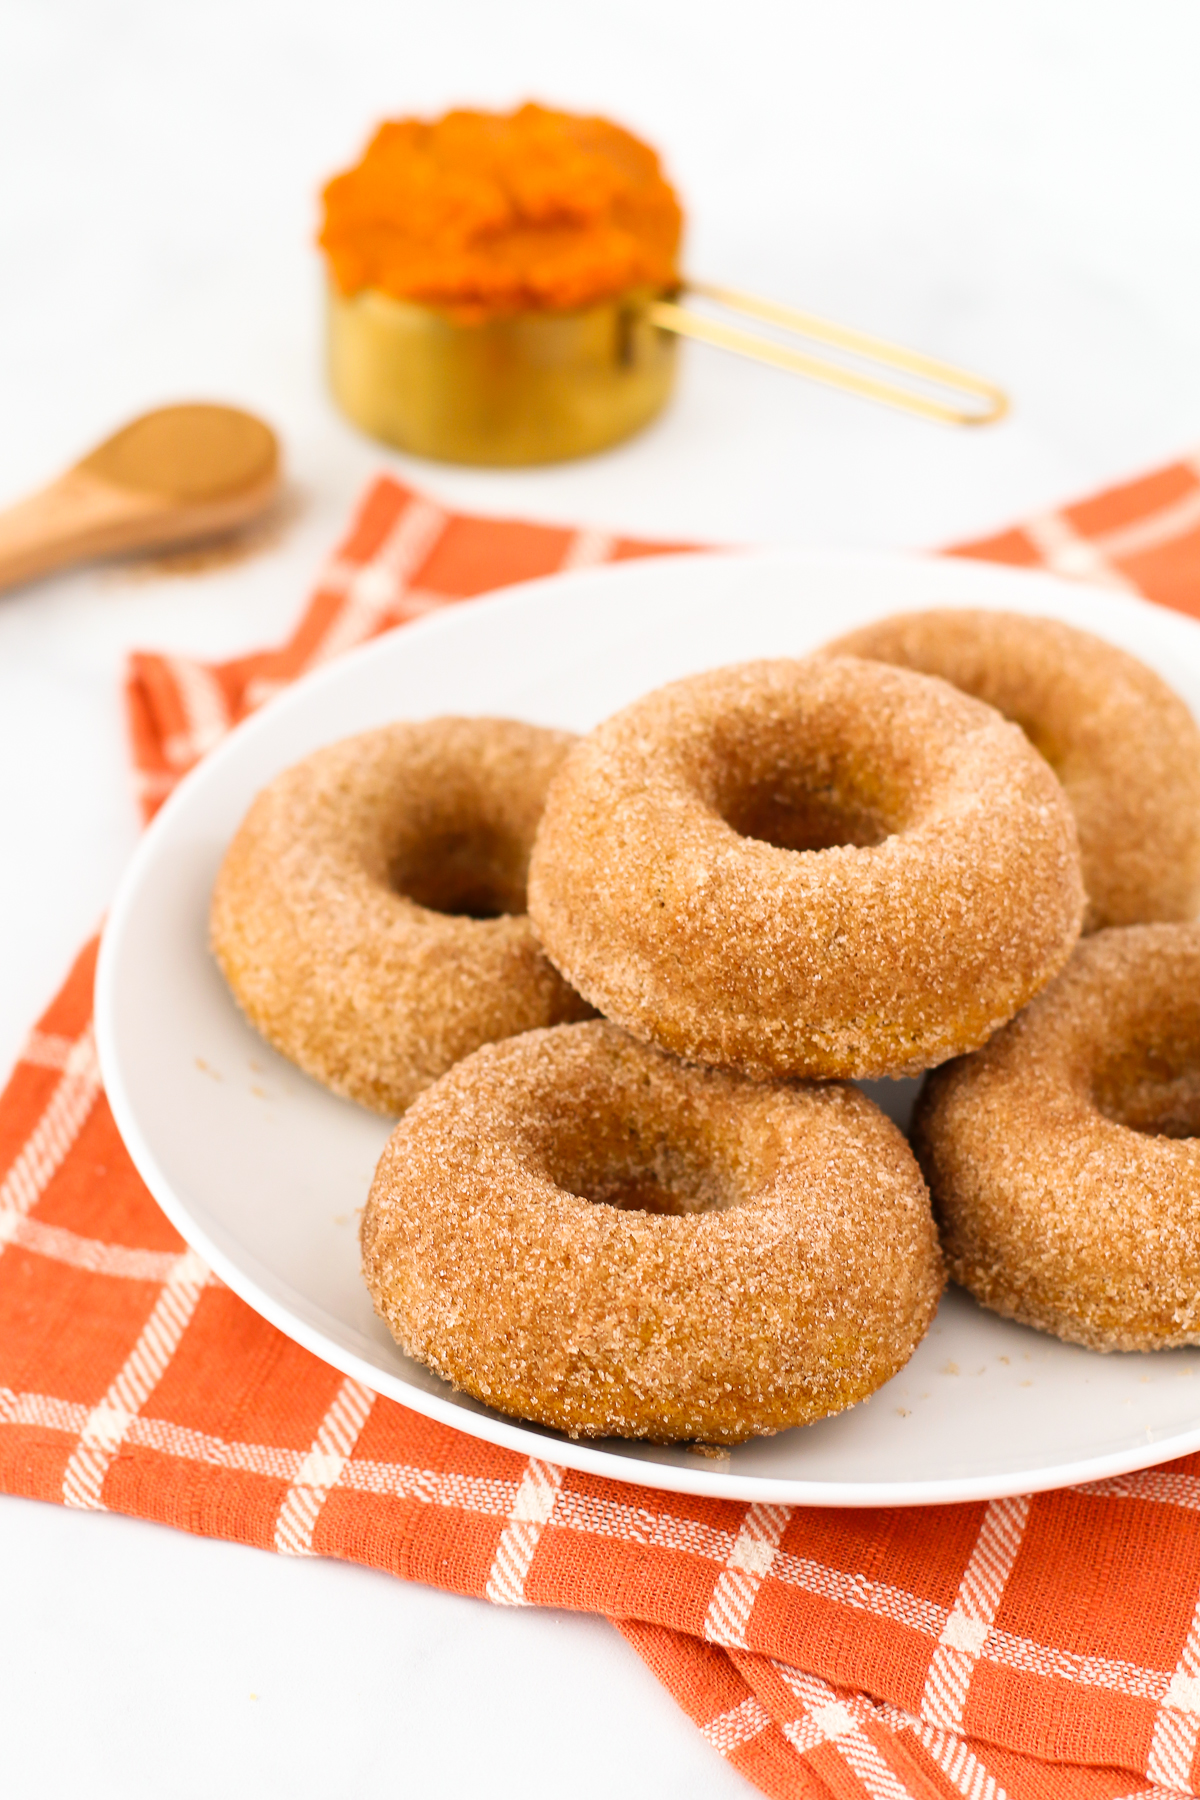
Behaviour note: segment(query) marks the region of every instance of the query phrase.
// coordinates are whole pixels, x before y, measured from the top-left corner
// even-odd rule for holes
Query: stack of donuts
[[[729,1444],[824,1417],[865,1398],[903,1365],[930,1326],[947,1272],[995,1312],[1100,1350],[1200,1342],[1200,923],[1200,731],[1178,695],[1128,653],[1051,619],[953,610],[887,618],[802,659],[753,662],[692,677],[650,693],[582,738],[508,720],[449,718],[377,729],[310,755],[260,793],[224,859],[211,905],[213,951],[246,1017],[279,1051],[338,1093],[400,1119],[380,1161],[362,1221],[363,1271],[375,1304],[402,1348],[484,1403],[572,1434]],[[854,1082],[926,1072],[910,1143]]]

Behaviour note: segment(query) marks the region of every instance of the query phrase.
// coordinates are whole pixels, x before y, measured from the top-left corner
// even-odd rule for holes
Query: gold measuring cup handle
[[[685,335],[946,424],[983,424],[1003,416],[1008,401],[997,387],[930,357],[734,290],[688,281],[683,292],[789,330],[910,378],[933,392],[922,392],[772,341],[684,306],[678,294],[636,289],[569,313],[519,313],[464,324],[435,309],[368,290],[347,297],[330,284],[327,341],[331,387],[342,412],[367,433],[418,455],[465,464],[508,466],[548,462],[595,452],[623,440],[650,422],[666,404],[675,381],[677,338]]]
[[[800,337],[832,347],[960,397],[957,404],[907,388],[746,331],[685,307],[673,298],[652,300],[646,313],[650,322],[664,331],[691,338],[944,424],[985,425],[1001,419],[1009,409],[1007,395],[997,385],[932,357],[778,303],[721,286],[689,281],[683,291],[710,301],[728,311],[778,325]]]

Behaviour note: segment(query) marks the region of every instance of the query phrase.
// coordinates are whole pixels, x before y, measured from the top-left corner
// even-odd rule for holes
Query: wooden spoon
[[[183,404],[152,411],[132,421],[47,487],[0,514],[0,590],[78,561],[181,544],[227,532],[261,513],[277,493],[280,461],[277,440],[269,427],[251,414],[220,404]]]

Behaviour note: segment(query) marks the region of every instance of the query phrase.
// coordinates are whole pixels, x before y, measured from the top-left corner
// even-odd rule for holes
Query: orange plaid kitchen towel
[[[233,725],[291,681],[374,636],[448,604],[524,580],[596,564],[695,548],[684,544],[642,542],[588,529],[576,530],[452,513],[384,476],[369,489],[348,536],[329,564],[292,637],[283,646],[217,665],[151,654],[133,656],[127,693],[135,763],[144,814],[150,817],[185,772]]]
[[[715,1748],[774,1800],[1049,1800],[1200,1794],[1200,1456],[1082,1489],[959,1507],[863,1512],[748,1505],[676,1495],[588,1477],[486,1445],[375,1396],[295,1346],[240,1302],[178,1238],[132,1170],[100,1089],[90,1026],[93,946],[33,1033],[0,1104],[0,1489],[75,1506],[116,1510],[289,1553],[335,1555],[502,1604],[547,1604],[605,1613],[624,1632]],[[426,609],[528,575],[665,548],[531,526],[456,517],[387,479],[377,482],[292,641],[282,650],[215,667],[152,656],[136,658],[129,688],[135,747],[148,810],[222,732],[275,688],[331,654]],[[1200,616],[1200,477],[1183,465],[961,552],[1115,582]]]

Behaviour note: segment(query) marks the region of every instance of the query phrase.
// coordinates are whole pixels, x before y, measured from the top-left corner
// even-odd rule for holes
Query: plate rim
[[[450,1396],[412,1386],[337,1343],[277,1300],[197,1222],[159,1164],[125,1086],[116,1022],[116,973],[125,924],[161,835],[191,802],[191,795],[293,706],[308,706],[315,691],[345,680],[355,667],[394,648],[398,634],[387,631],[299,678],[240,723],[186,774],[141,835],[117,887],[101,936],[95,983],[95,1032],[102,1085],[120,1136],[142,1181],[184,1240],[240,1299],[290,1339],[365,1387],[435,1421],[523,1456],[635,1486],[740,1502],[850,1508],[901,1507],[979,1502],[1111,1479],[1200,1449],[1200,1423],[1154,1442],[1031,1470],[915,1480],[841,1482],[734,1473],[697,1455],[696,1466],[657,1462],[599,1448],[594,1440],[561,1438],[527,1422],[465,1409]],[[786,564],[811,572],[823,565],[885,573],[897,567],[969,567],[974,581],[984,572],[999,590],[1045,592],[1137,610],[1200,631],[1197,622],[1132,593],[1121,593],[1015,565],[910,551],[838,550],[799,547],[679,552],[538,577],[443,607],[405,624],[398,641],[428,638],[470,613],[521,605],[532,592],[609,584],[627,571],[706,560]],[[970,596],[962,604],[985,604]]]

